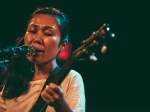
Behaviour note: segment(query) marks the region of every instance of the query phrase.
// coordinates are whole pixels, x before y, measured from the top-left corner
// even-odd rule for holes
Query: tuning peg
[[[101,53],[105,53],[107,50],[107,46],[105,45],[104,44],[101,48]]]
[[[111,32],[110,35],[113,39],[115,36],[115,34]]]
[[[95,57],[95,53],[91,53],[91,55],[89,57],[90,60],[93,61],[97,61],[98,60],[96,56]]]

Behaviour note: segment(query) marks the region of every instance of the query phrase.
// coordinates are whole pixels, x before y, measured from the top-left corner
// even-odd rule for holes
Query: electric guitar
[[[53,77],[55,78],[50,79],[48,78],[46,82],[48,83],[48,84],[52,82],[53,83],[58,84],[56,85],[60,85],[61,83],[65,78],[68,74],[72,67],[78,60],[82,55],[90,53],[91,50],[95,50],[93,49],[96,45],[97,46],[101,45],[101,51],[103,54],[106,50],[106,46],[105,42],[110,39],[116,36],[115,35],[115,34],[110,31],[110,29],[109,24],[104,23],[99,29],[91,34],[91,36],[87,38],[87,39],[83,41],[81,46],[74,51],[72,53],[63,66],[62,66],[60,71]],[[42,98],[40,94],[38,100],[33,106],[30,110],[29,112],[45,112],[48,105],[47,104]],[[91,58],[94,60],[97,58]]]

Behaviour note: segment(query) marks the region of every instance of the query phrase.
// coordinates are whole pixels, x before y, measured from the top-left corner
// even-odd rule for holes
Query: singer
[[[64,50],[67,44],[68,38],[69,37],[68,30],[69,22],[66,15],[58,9],[51,7],[45,7],[43,8],[38,8],[34,11],[29,19],[27,26],[26,31],[23,37],[24,38],[20,38],[17,44],[21,46],[25,44],[33,45],[38,51],[32,56],[27,56],[23,55],[13,60],[13,62],[7,65],[7,71],[2,73],[6,77],[4,81],[2,90],[0,93],[0,112],[29,112],[30,110],[36,102],[39,96],[49,105],[46,107],[46,112],[85,112],[85,100],[84,85],[83,80],[80,74],[76,70],[71,70],[60,85],[55,84],[50,82],[42,91],[43,86],[45,83],[47,78],[53,74],[61,69],[57,63],[56,57],[58,53]]]

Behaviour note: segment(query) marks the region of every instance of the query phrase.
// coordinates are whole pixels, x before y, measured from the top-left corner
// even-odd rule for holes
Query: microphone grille
[[[23,45],[23,47],[27,47],[27,52],[26,56],[31,56],[35,55],[36,51],[36,50],[35,46],[34,46],[30,44],[25,44],[27,45]]]

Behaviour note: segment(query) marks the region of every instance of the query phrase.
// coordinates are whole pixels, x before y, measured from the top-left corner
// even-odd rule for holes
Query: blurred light
[[[111,30],[109,29],[111,28],[107,27],[107,31]]]
[[[111,36],[114,37],[115,37],[115,34],[112,33]]]
[[[67,60],[71,53],[72,45],[71,41],[70,43],[69,41],[65,49],[58,54],[57,58],[61,60]]]

